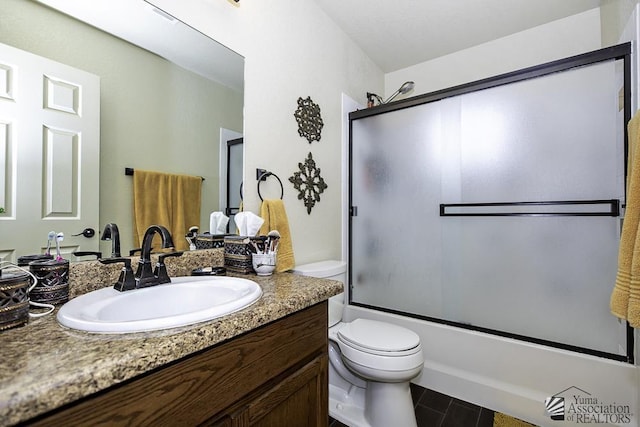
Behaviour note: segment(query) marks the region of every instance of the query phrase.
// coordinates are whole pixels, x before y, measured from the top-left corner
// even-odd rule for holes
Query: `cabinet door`
[[[328,358],[323,354],[286,378],[268,391],[260,395],[238,411],[228,416],[215,425],[239,427],[269,427],[326,426],[328,421]]]

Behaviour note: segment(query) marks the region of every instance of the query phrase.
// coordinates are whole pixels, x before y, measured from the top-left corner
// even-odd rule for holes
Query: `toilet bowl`
[[[422,348],[418,335],[409,329],[388,323],[366,319],[356,319],[350,322],[342,322],[342,313],[344,305],[344,293],[329,299],[329,410],[330,416],[351,427],[416,426],[416,422],[410,390],[410,380],[418,375],[422,370],[424,359]],[[346,284],[346,264],[339,261],[325,261],[321,262],[297,266],[293,273],[309,276],[339,280]]]

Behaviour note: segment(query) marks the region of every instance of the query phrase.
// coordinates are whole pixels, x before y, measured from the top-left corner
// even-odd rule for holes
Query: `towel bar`
[[[133,176],[134,174],[134,168],[126,167],[125,168],[125,175],[129,176]],[[203,177],[201,177],[202,181],[205,181],[205,178]]]

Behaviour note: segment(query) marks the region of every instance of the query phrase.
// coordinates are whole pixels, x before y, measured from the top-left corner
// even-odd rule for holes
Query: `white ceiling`
[[[314,0],[385,73],[394,71],[473,46],[601,6],[601,0],[345,0]]]

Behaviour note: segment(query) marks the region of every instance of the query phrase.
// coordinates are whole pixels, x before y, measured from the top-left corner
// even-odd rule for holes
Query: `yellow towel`
[[[618,317],[627,320],[632,327],[640,327],[640,235],[639,231],[640,215],[640,151],[636,146],[640,141],[640,114],[636,114],[628,124],[628,140],[629,146],[627,188],[626,207],[618,258],[618,270],[615,284],[610,301],[611,312]]]
[[[241,199],[239,206],[238,212],[243,212],[243,202]],[[236,229],[236,234],[239,235],[240,233],[240,231],[237,227]]]
[[[264,222],[258,234],[265,235],[272,230],[277,230],[280,234],[280,241],[278,245],[276,261],[276,272],[282,272],[290,270],[295,267],[295,262],[291,237],[287,215],[283,202],[279,199],[268,199],[263,201],[260,211],[260,215]]]
[[[188,250],[188,245],[185,235],[190,227],[200,225],[201,190],[202,177],[170,174],[150,171],[136,170],[133,177],[134,217],[134,241],[141,245],[144,234],[148,227],[155,224],[165,226],[171,233],[176,250]],[[159,243],[154,242],[154,247],[159,248]]]

